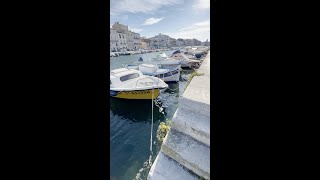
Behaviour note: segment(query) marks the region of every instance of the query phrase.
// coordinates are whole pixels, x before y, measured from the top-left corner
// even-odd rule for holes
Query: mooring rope
[[[143,171],[150,169],[152,165],[152,157],[153,153],[152,148],[153,136],[152,138],[153,130],[153,115],[154,109],[153,105],[154,105],[153,101],[155,102],[157,101],[154,101],[154,92],[155,86],[152,90],[152,100],[151,98],[152,106],[152,111],[151,122],[151,126],[150,143],[150,154],[149,159],[144,162],[143,169],[142,167],[136,175],[135,179],[138,180],[142,180],[141,177],[142,170]],[[158,90],[160,91],[159,86],[159,79],[157,85],[158,86]]]
[[[152,136],[153,132],[153,121],[154,107],[153,108],[154,102],[153,103],[154,99],[154,87],[152,90],[152,100],[151,98],[152,107],[151,122],[151,131],[150,135],[151,133],[150,138],[150,149],[149,164],[150,168],[152,164],[152,163],[151,161],[153,153],[152,148],[152,144],[153,140]],[[159,85],[159,82],[158,83]]]

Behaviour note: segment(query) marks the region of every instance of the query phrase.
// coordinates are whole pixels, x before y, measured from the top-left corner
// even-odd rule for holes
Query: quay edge
[[[203,178],[206,179],[210,179],[210,51],[209,51],[201,66],[197,71],[204,74],[201,76],[195,76],[193,78],[183,94],[178,108],[172,120],[172,125],[161,147],[161,149],[150,170],[148,176],[147,180],[164,180],[185,179],[190,180]],[[189,112],[187,116],[183,116],[184,112]]]

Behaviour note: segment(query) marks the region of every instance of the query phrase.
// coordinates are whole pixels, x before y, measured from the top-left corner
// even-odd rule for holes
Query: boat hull
[[[178,64],[171,64],[167,63],[169,64],[160,64],[162,68],[171,69],[176,67],[180,65],[180,63]]]
[[[163,74],[157,75],[155,76],[161,79],[165,82],[178,82],[180,78],[180,66],[179,69],[176,69],[169,72]]]
[[[186,61],[182,61],[181,66],[181,68],[190,68],[189,63]]]
[[[175,67],[180,66],[181,61],[177,61],[175,62],[168,60],[164,60],[160,61],[152,61],[144,62],[150,64],[155,64],[162,68],[168,69],[177,68]]]
[[[168,71],[170,72],[162,73],[163,74],[148,73],[144,71],[139,69],[139,65],[126,65],[125,67],[128,69],[132,69],[139,70],[145,75],[147,75],[157,77],[164,81],[165,82],[178,82],[180,79],[180,68],[181,68],[180,64],[177,65],[173,65],[162,67],[164,66],[160,65],[162,68],[167,69],[167,68],[172,70]],[[188,65],[187,67],[189,67]]]
[[[147,89],[149,90],[142,90],[124,91],[114,91],[110,90],[110,96],[112,97],[126,99],[154,99],[158,97],[160,93],[160,91],[162,91],[165,89],[154,89],[154,93],[153,90],[151,89]],[[153,92],[154,94],[152,95]]]

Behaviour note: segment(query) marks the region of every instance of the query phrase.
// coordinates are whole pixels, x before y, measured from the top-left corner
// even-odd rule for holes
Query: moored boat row
[[[142,54],[155,52],[168,51],[172,49],[155,49],[151,50],[139,49],[140,50],[132,51],[110,51],[110,57],[116,57],[120,56],[129,55]]]
[[[190,59],[183,51],[176,51],[169,57],[164,53],[159,54],[156,58],[153,58],[147,61],[144,61],[141,56],[138,61],[131,64],[123,65],[123,68],[115,69],[110,71],[110,95],[111,97],[127,99],[155,99],[163,92],[168,88],[168,84],[165,82],[179,82],[180,78],[180,72],[182,67],[194,68],[198,68],[202,62],[201,58],[195,59]]]

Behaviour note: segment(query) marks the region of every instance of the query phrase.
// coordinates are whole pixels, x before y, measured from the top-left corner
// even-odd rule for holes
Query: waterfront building
[[[160,34],[151,38],[149,38],[150,42],[150,47],[155,48],[167,48],[174,47],[179,46],[177,47],[188,46],[201,46],[201,41],[198,40],[193,38],[194,39],[185,39],[179,38],[177,39],[169,37],[171,36],[165,35],[160,33]]]
[[[129,31],[126,30],[125,32],[127,36],[127,46],[128,50],[132,50],[134,45],[134,43],[133,32]]]
[[[127,48],[127,37],[125,33],[118,32],[115,30],[110,28],[110,51],[114,52],[117,51],[125,51]]]
[[[155,48],[165,48],[170,47],[170,41],[171,37],[170,37],[167,35],[166,35],[159,33],[159,34],[151,38],[149,38],[151,42],[150,43],[150,47]]]
[[[115,30],[111,28],[110,29],[110,51],[114,52],[118,51],[120,47],[119,47],[118,43],[119,45],[119,38],[117,33],[116,30]]]
[[[112,27],[112,29],[116,30],[116,31],[124,33],[126,31],[128,31],[128,26],[126,26],[122,24],[118,23],[120,22],[115,22]]]
[[[193,46],[201,46],[201,41],[197,40],[198,39],[193,39]]]
[[[184,41],[184,45],[187,46],[193,46],[193,39],[185,39]]]
[[[127,36],[126,34],[121,32],[117,32],[118,38],[119,36],[118,43],[120,52],[121,51],[126,51],[128,48],[127,40]]]
[[[154,49],[159,48],[160,45],[159,40],[157,37],[151,37],[153,38],[149,38],[150,42],[150,48]]]
[[[176,40],[176,45],[179,47],[181,47],[185,45],[184,42],[184,40],[180,38]]]
[[[132,32],[133,36],[133,50],[139,50],[141,48],[141,44],[140,35],[139,33]]]
[[[208,38],[206,41],[201,44],[204,46],[210,46],[210,41],[209,43]]]
[[[140,34],[133,32],[129,30],[128,26],[118,23],[120,22],[115,22],[110,30],[110,51],[129,51],[136,50],[140,49],[141,42],[140,41]]]
[[[150,43],[151,41],[150,40],[143,37],[141,39],[141,48],[144,49],[149,49],[150,47]]]
[[[173,47],[177,46],[177,40],[174,38],[170,38],[169,41],[169,46],[167,47]]]
[[[158,49],[174,47],[179,46],[177,47],[188,46],[199,46],[203,44],[207,46],[210,44],[207,39],[207,41],[203,43],[200,41],[196,39],[181,39],[183,38],[176,39],[164,34],[159,33],[159,34],[153,37],[147,39],[144,37],[140,37],[140,34],[135,32],[130,31],[128,26],[118,23],[120,22],[115,22],[110,29],[110,51],[133,51],[141,49],[141,48],[146,49]]]

